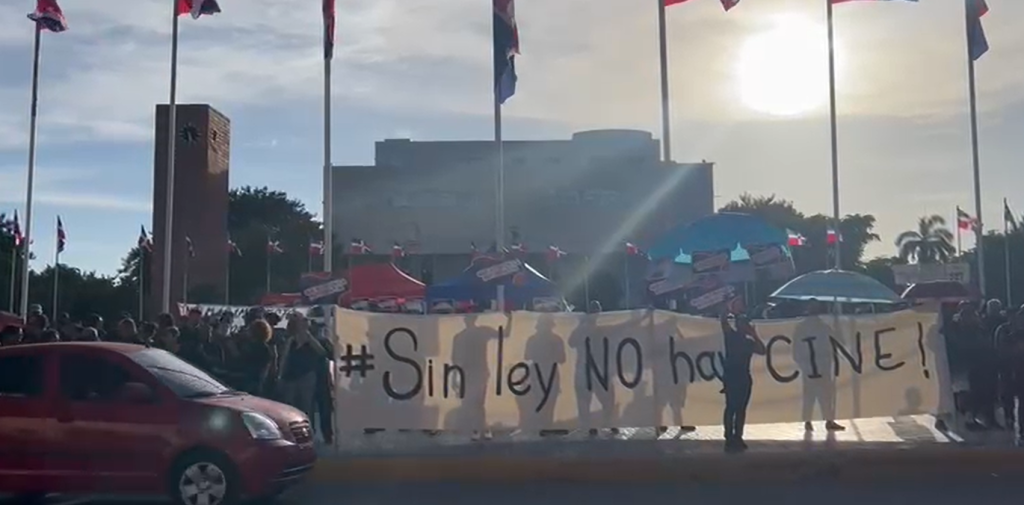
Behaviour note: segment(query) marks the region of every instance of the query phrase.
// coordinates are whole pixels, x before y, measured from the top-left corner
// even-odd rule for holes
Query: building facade
[[[552,244],[572,256],[594,256],[621,251],[623,240],[645,245],[676,224],[691,221],[714,212],[713,165],[709,163],[661,163],[659,143],[649,132],[626,130],[599,130],[576,133],[569,140],[511,141],[503,142],[505,218],[505,239],[508,244],[517,237],[531,251],[542,253]],[[344,251],[352,238],[362,239],[378,253],[387,254],[395,241],[403,245],[407,251],[428,259],[433,276],[450,276],[463,268],[473,242],[482,252],[495,241],[498,154],[494,141],[453,141],[423,142],[401,139],[377,141],[375,166],[334,166],[333,188],[334,234],[336,245]]]
[[[171,256],[171,304],[186,300],[186,291],[202,286],[204,291],[223,290],[226,279],[227,258],[230,148],[230,120],[207,104],[185,104],[176,106],[175,160],[173,206],[173,226]],[[154,248],[149,257],[147,287],[150,315],[158,311],[163,288],[164,246],[168,237],[164,222],[168,211],[168,150],[169,106],[156,105],[153,213],[152,229]],[[185,237],[191,238],[195,255],[190,256]]]

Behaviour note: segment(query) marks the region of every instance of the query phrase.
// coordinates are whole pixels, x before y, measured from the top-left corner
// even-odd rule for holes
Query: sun
[[[743,102],[750,108],[760,112],[778,116],[794,116],[806,113],[825,103],[828,97],[828,68],[827,35],[824,27],[802,16],[779,16],[775,20],[772,28],[749,38],[742,47],[737,65],[739,93]]]

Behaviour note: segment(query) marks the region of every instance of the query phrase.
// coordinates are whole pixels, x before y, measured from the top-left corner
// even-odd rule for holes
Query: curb
[[[775,482],[814,479],[865,480],[906,479],[915,477],[1012,475],[1024,476],[1024,451],[999,448],[954,447],[880,449],[824,449],[816,451],[753,451],[740,455],[712,454],[705,453],[629,458],[506,457],[494,456],[432,457],[322,457],[309,476],[308,482],[323,484],[354,483],[422,483],[445,482],[474,483],[519,483],[543,481],[645,483],[659,482],[732,483],[759,481]]]

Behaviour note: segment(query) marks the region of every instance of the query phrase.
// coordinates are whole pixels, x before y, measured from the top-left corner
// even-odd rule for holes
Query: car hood
[[[263,398],[246,394],[239,395],[227,395],[200,399],[196,401],[206,406],[224,408],[244,412],[256,412],[267,416],[275,421],[282,430],[287,430],[292,422],[309,421],[302,411],[288,405]]]

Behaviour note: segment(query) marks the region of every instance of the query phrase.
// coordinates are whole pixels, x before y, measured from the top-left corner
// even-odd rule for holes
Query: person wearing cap
[[[747,446],[743,439],[746,413],[752,394],[753,379],[750,370],[753,355],[767,355],[766,346],[757,333],[755,328],[745,316],[739,316],[723,311],[720,320],[723,334],[725,354],[723,380],[725,388],[725,407],[723,417],[725,440],[725,450],[729,452],[746,450]]]

